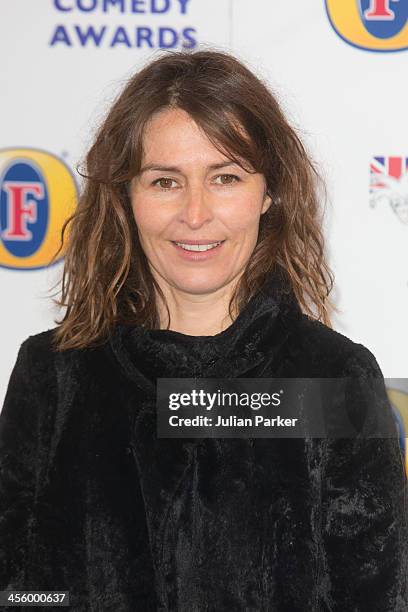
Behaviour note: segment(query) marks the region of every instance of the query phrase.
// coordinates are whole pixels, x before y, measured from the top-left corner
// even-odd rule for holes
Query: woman
[[[350,377],[365,381],[378,380],[387,420],[392,418],[380,369],[372,352],[330,328],[332,276],[324,256],[316,172],[294,130],[287,123],[274,96],[252,72],[234,57],[217,51],[166,52],[132,77],[112,106],[86,158],[85,185],[70,227],[60,301],[68,310],[56,328],[28,337],[20,347],[1,415],[1,589],[68,590],[72,610],[151,611],[402,611],[407,609],[407,546],[406,481],[397,438],[243,438],[162,438],[156,435],[156,384],[160,378]],[[360,394],[359,405],[350,398],[347,411],[369,410],[369,397]]]

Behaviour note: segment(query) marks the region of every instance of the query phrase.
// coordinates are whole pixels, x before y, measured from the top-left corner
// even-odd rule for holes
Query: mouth
[[[172,243],[186,251],[195,252],[205,252],[211,250],[220,246],[226,240],[221,240],[217,241],[210,241],[206,242],[202,241],[186,241],[184,242],[172,241]]]
[[[217,256],[217,255],[222,249],[225,240],[219,241],[187,241],[185,242],[171,241],[174,246],[177,253],[181,257],[186,261],[194,261],[196,262],[205,261]]]

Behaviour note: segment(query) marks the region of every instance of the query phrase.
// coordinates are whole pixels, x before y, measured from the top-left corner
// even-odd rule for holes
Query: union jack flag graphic
[[[394,213],[401,222],[408,225],[408,157],[388,156],[390,157],[373,157],[370,166],[370,206],[373,207],[380,203],[388,203]]]

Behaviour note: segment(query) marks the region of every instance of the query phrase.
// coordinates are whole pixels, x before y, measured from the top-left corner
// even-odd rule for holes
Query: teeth
[[[185,244],[176,242],[177,245],[182,247],[183,249],[191,251],[206,251],[211,249],[217,246],[221,243],[221,241],[213,243],[197,245],[191,244],[193,245],[187,244]]]

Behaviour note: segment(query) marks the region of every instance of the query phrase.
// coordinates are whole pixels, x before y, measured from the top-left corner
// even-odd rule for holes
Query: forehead
[[[165,148],[171,156],[176,152],[188,148],[199,146],[200,150],[209,151],[213,150],[217,151],[206,135],[196,123],[190,115],[184,111],[179,109],[165,109],[151,118],[146,125],[144,132],[143,144],[143,148],[146,155],[154,151],[159,148]]]
[[[143,137],[143,166],[159,162],[174,165],[184,164],[186,166],[199,163],[206,164],[213,164],[229,162],[236,163],[226,151],[222,152],[216,147],[203,130],[185,110],[177,108],[166,108],[152,116],[145,126]],[[245,167],[250,167],[249,162],[237,155],[237,160]]]

